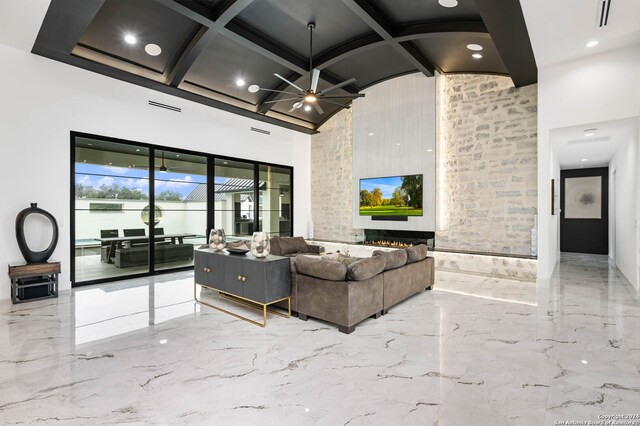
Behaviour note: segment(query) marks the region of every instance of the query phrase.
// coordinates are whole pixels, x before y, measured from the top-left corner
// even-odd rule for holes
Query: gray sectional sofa
[[[426,289],[431,289],[434,283],[434,258],[427,256],[427,247],[423,245],[390,251],[376,251],[371,258],[357,258],[338,256],[331,258],[318,255],[323,252],[322,247],[307,245],[301,237],[293,238],[278,238],[275,245],[271,239],[272,254],[291,257],[292,310],[297,312],[299,319],[306,320],[311,317],[337,324],[340,332],[349,333],[354,331],[357,324],[367,318],[372,317],[378,318],[393,306],[409,297]]]

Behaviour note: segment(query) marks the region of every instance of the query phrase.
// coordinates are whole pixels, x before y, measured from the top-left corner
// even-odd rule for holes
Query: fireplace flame
[[[372,241],[364,241],[363,244],[366,245],[385,247],[398,248],[406,248],[414,246],[412,245],[414,244],[396,241],[384,240],[376,240]]]

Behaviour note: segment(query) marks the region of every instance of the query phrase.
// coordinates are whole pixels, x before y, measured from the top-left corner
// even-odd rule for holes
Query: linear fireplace
[[[430,250],[434,250],[434,242],[435,232],[431,231],[417,231],[395,230],[365,229],[365,238],[362,244],[369,245],[396,247],[406,247],[419,244],[426,244]]]

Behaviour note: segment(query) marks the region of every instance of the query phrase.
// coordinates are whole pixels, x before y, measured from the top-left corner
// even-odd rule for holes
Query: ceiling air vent
[[[598,26],[602,28],[603,27],[607,26],[611,3],[611,0],[599,0],[598,11]]]
[[[581,139],[569,140],[566,145],[587,144],[598,142],[606,142],[611,140],[611,136],[604,136],[600,137],[596,137],[587,139]]]
[[[166,109],[177,112],[181,112],[181,108],[165,104],[164,104],[149,100],[148,103],[149,105]]]
[[[251,131],[252,131],[268,135],[270,135],[270,131],[265,130],[263,129],[252,127],[251,126]]]

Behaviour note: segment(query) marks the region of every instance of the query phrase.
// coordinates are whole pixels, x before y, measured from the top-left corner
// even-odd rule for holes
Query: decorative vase
[[[16,217],[15,228],[17,242],[20,250],[27,263],[45,263],[52,255],[57,245],[58,239],[58,231],[59,231],[56,219],[49,212],[37,207],[37,203],[31,203],[31,207],[20,211]],[[51,223],[53,230],[52,239],[47,249],[40,251],[32,251],[29,247],[26,241],[24,225],[26,218],[31,214],[39,214],[46,217]]]
[[[251,243],[251,252],[255,257],[259,258],[263,258],[268,256],[270,252],[270,241],[269,236],[267,232],[254,232]]]
[[[223,229],[213,229],[210,231],[209,242],[209,246],[213,249],[217,251],[221,251],[225,248],[226,240],[225,233]]]

